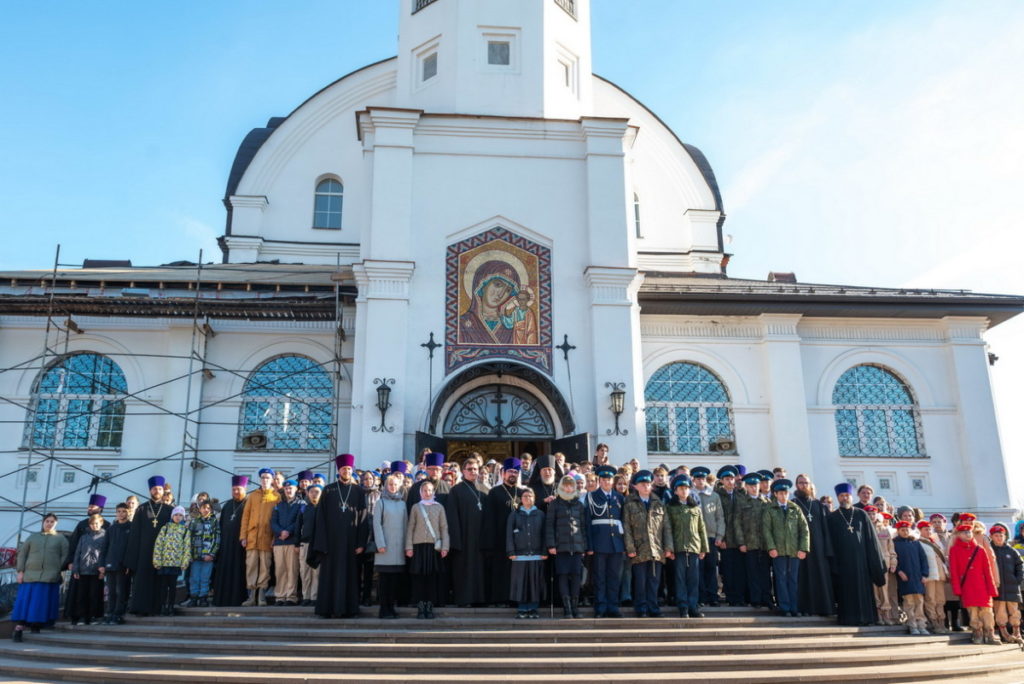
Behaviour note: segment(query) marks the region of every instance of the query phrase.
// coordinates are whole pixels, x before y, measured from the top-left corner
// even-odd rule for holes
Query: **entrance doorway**
[[[525,453],[531,454],[534,458],[549,453],[550,442],[544,441],[481,441],[447,440],[447,449],[446,454],[449,460],[461,463],[473,452],[481,454],[485,463],[492,459],[500,463],[508,457],[520,457]]]

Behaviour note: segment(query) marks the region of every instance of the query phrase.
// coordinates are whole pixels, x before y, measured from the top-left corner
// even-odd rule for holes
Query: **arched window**
[[[838,380],[833,392],[832,401],[836,408],[835,417],[840,455],[848,457],[923,457],[920,421],[917,405],[908,386],[892,372],[882,367],[873,365],[858,365],[847,370]]]
[[[727,437],[734,442],[734,432],[730,398],[723,383],[710,371],[702,366],[687,362],[676,362],[664,366],[654,373],[645,388],[647,447],[648,453],[672,453],[701,454],[713,452],[712,445],[717,437]]]
[[[121,447],[125,410],[124,398],[127,393],[127,385],[124,374],[115,362],[102,355],[90,353],[78,353],[64,357],[44,371],[37,383],[33,394],[26,440],[27,446],[38,448],[71,449],[115,449]]]
[[[331,449],[333,429],[333,385],[329,374],[313,360],[300,356],[280,356],[260,365],[244,386],[238,444],[239,449],[254,449],[326,451]]]
[[[338,179],[328,178],[319,182],[316,187],[315,196],[313,228],[328,229],[342,229],[343,185]]]

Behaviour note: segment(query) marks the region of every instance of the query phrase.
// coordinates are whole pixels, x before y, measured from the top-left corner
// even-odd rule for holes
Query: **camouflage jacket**
[[[798,551],[810,552],[810,535],[807,520],[799,506],[791,501],[787,504],[785,513],[777,502],[768,503],[764,504],[763,519],[763,532],[765,544],[765,550],[776,550],[780,556],[796,557]]]
[[[737,514],[739,519],[738,536],[739,545],[745,545],[748,550],[765,550],[763,530],[763,513],[767,505],[766,501],[759,497],[751,497],[745,492],[739,501]]]
[[[731,497],[723,488],[716,491],[719,497],[725,526],[725,533],[722,538],[728,548],[737,548],[741,545],[740,522],[739,510],[740,504],[747,495],[738,489],[734,490]]]
[[[636,553],[635,557],[629,559],[633,565],[649,561],[665,562],[665,552],[673,552],[673,541],[671,527],[664,504],[652,494],[649,500],[649,507],[646,507],[638,495],[632,494],[626,499],[623,509],[624,541],[627,554]]]

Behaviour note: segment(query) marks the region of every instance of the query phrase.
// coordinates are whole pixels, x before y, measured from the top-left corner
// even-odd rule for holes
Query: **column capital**
[[[595,305],[630,306],[636,304],[638,291],[645,276],[635,268],[620,267],[588,266],[584,273],[584,279],[591,293],[591,303]]]
[[[946,316],[942,318],[946,341],[950,343],[965,344],[975,344],[984,345],[982,334],[989,328],[989,320],[985,317]]]
[[[423,110],[382,107],[370,107],[363,111],[357,113],[357,118],[360,138],[366,148],[383,147],[413,147],[413,132],[423,114]]]
[[[262,195],[232,195],[227,199],[232,209],[245,208],[251,208],[262,212],[268,206],[269,202],[267,197]]]
[[[629,120],[621,118],[584,117],[579,120],[584,139],[586,150],[588,156],[606,156],[625,157],[624,140],[629,129]]]
[[[415,269],[415,262],[405,261],[365,260],[352,266],[358,290],[356,302],[364,302],[370,299],[386,299],[409,300],[409,285]]]
[[[761,332],[762,340],[769,341],[800,341],[797,326],[802,318],[802,314],[760,314],[758,318],[761,324]]]

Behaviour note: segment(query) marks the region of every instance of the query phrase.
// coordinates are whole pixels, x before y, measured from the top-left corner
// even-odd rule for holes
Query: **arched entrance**
[[[445,453],[454,460],[462,461],[472,450],[497,460],[527,452],[536,455],[558,451],[577,459],[589,456],[588,435],[574,435],[575,421],[569,408],[561,393],[547,377],[528,367],[506,362],[490,362],[471,367],[455,375],[435,398],[430,414],[429,433],[417,433],[417,450],[425,446]]]

